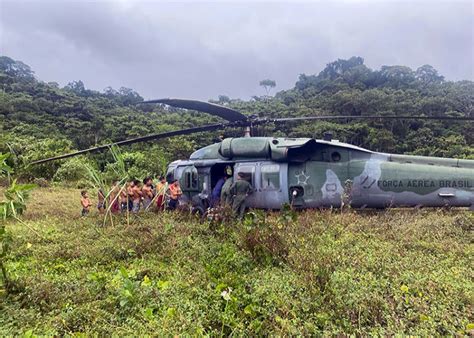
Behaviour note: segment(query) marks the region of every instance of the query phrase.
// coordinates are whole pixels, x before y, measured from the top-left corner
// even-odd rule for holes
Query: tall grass
[[[79,190],[37,189],[24,220],[45,237],[40,239],[20,225],[11,224],[14,246],[7,266],[19,288],[16,293],[2,298],[0,304],[0,335],[15,335],[24,333],[60,335],[70,334],[127,335],[155,334],[160,335],[353,335],[467,335],[473,327],[472,291],[473,225],[473,213],[457,211],[393,210],[383,212],[357,212],[307,211],[295,214],[288,210],[282,213],[256,212],[242,223],[212,224],[195,220],[186,215],[165,212],[158,214],[142,213],[132,218],[128,227],[125,219],[118,219],[113,227],[101,227],[103,216],[80,217]],[[58,206],[44,209],[44,205]]]
[[[86,163],[86,167],[91,185],[97,190],[102,192],[104,195],[106,209],[103,217],[103,225],[105,226],[108,220],[113,227],[114,224],[112,210],[113,204],[119,199],[120,195],[126,188],[127,183],[131,178],[126,168],[122,153],[117,146],[114,145],[108,148],[114,160],[111,167],[114,173],[116,183],[119,189],[113,200],[110,200],[110,196],[116,187],[110,187],[111,182],[107,182],[102,172],[101,172],[90,163]],[[127,216],[126,214],[127,223],[129,223],[130,219],[129,211],[127,207]],[[128,199],[127,204],[128,206]]]

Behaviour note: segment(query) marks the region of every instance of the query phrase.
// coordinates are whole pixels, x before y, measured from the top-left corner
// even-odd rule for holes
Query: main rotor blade
[[[415,116],[401,115],[403,116],[390,115],[382,116],[370,115],[360,116],[347,115],[343,116],[310,116],[302,117],[282,118],[266,119],[258,120],[253,124],[268,123],[268,122],[281,123],[295,121],[325,120],[332,120],[330,119],[339,120],[343,119],[376,120],[378,119],[383,120],[385,119],[390,120],[441,120],[464,121],[474,121],[474,117],[467,117],[463,116],[461,117],[441,116],[437,117],[433,116]]]
[[[112,146],[122,146],[131,144],[136,143],[149,141],[171,137],[173,136],[184,135],[200,132],[222,129],[232,124],[213,124],[204,126],[185,129],[156,134],[152,134],[147,136],[135,138],[90,148],[78,151],[71,153],[49,158],[35,161],[29,164],[39,164],[55,160],[63,159],[80,155],[93,152],[97,152],[109,149]]]
[[[221,105],[196,100],[180,99],[176,99],[164,98],[166,99],[161,99],[145,101],[139,103],[159,103],[164,104],[175,107],[189,109],[207,113],[213,115],[218,116],[231,122],[242,121],[246,121],[248,117],[238,111]]]

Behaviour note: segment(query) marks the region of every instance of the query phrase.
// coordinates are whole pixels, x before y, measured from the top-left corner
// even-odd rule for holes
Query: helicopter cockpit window
[[[173,181],[175,176],[174,173],[174,168],[169,168],[166,174],[166,181],[169,183]]]
[[[280,165],[276,164],[273,164],[269,165],[262,165],[261,168],[261,185],[262,189],[269,190],[276,190],[280,189]]]
[[[185,167],[181,166],[182,167],[177,167],[174,172],[174,179],[179,179],[177,180],[181,179],[183,172],[185,169]]]

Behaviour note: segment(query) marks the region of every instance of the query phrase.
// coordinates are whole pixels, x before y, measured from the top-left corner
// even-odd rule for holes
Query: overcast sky
[[[424,64],[430,64],[449,80],[474,79],[474,10],[472,1],[373,1],[265,2],[195,2],[187,1],[175,2],[122,0],[118,1],[0,0],[0,53],[24,62],[31,66],[40,80],[59,82],[62,86],[73,80],[82,80],[89,89],[102,90],[108,86],[133,88],[146,98],[177,97],[208,99],[224,94],[233,98],[264,94],[264,90],[258,85],[259,80],[269,78],[277,81],[277,90],[292,88],[300,73],[315,74],[322,70],[327,63],[337,59],[361,56],[370,68],[377,69],[382,65],[407,65],[414,69]]]

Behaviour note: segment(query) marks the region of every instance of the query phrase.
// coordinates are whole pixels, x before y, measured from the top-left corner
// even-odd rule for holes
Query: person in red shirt
[[[156,185],[156,193],[157,197],[156,198],[156,202],[157,210],[160,211],[164,210],[165,204],[165,194],[167,190],[167,186],[166,179],[162,176],[160,176],[159,181]]]

